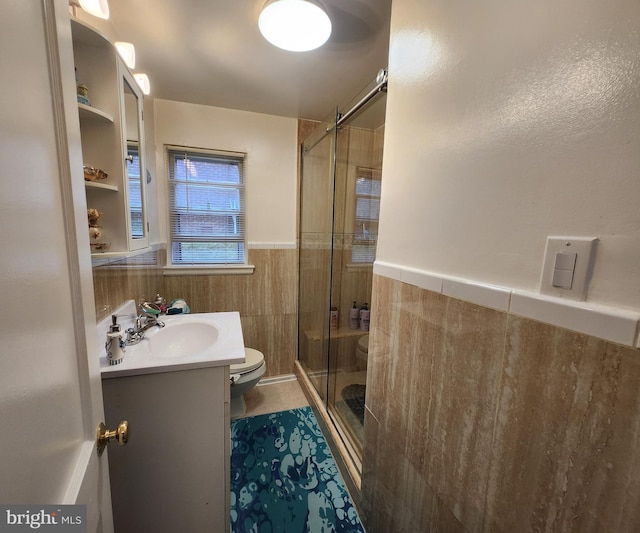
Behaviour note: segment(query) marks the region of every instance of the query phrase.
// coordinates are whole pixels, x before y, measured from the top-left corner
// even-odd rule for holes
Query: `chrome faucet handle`
[[[125,345],[130,346],[138,344],[145,336],[145,332],[139,329],[130,328],[126,330]]]

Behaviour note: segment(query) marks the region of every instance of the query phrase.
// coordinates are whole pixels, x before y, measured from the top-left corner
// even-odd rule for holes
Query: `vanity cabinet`
[[[102,380],[106,422],[128,420],[130,427],[129,443],[122,447],[112,445],[108,448],[110,477],[115,531],[125,533],[153,532],[157,533],[194,532],[228,532],[230,521],[230,448],[229,365],[223,366],[110,378]]]
[[[96,209],[101,213],[99,221],[100,236],[91,240],[92,254],[97,256],[122,255],[149,247],[146,205],[146,180],[144,131],[143,122],[143,96],[132,75],[109,40],[99,32],[78,20],[72,19],[71,23],[77,84],[86,87],[86,103],[78,102],[83,162],[85,166],[101,170],[107,173],[108,178],[85,182],[87,207]]]

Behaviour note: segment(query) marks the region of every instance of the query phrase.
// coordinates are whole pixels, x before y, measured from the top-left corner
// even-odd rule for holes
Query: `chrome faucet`
[[[165,326],[164,322],[159,321],[158,318],[161,312],[159,306],[153,303],[147,302],[143,302],[139,305],[140,313],[136,318],[135,327],[127,329],[127,336],[125,342],[128,345],[134,345],[140,342],[144,337],[147,330],[155,326],[161,328]]]

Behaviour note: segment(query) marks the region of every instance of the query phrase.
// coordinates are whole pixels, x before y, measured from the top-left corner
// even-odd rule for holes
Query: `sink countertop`
[[[165,328],[153,327],[146,332],[145,337],[139,344],[126,347],[122,363],[112,366],[107,363],[105,347],[106,334],[111,323],[111,314],[97,324],[98,332],[101,374],[103,379],[137,375],[178,371],[190,369],[224,366],[245,362],[244,343],[239,312],[225,312],[223,313],[200,313],[181,315],[161,316],[159,320],[166,324]],[[200,353],[166,358],[156,358],[150,350],[150,339],[166,328],[189,322],[209,323],[219,330],[219,337],[213,345]],[[123,331],[132,326],[136,316],[134,301],[128,301],[113,313],[119,316],[118,321]]]

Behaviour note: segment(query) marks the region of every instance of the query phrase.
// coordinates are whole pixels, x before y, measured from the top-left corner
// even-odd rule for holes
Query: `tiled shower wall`
[[[366,413],[361,505],[368,533],[485,531],[524,532],[530,531],[631,532],[640,529],[640,394],[640,357],[637,351],[585,335],[451,298],[375,274]]]
[[[156,252],[93,268],[97,319],[109,314],[126,300],[133,299],[137,302],[146,299],[153,299],[158,292],[169,301],[175,298],[185,298],[193,313],[239,311],[242,323],[245,345],[264,352],[267,365],[266,377],[292,373],[296,354],[297,266],[297,249],[250,249],[248,257],[255,270],[252,275],[179,275],[163,276],[161,265],[165,263],[155,258]]]

